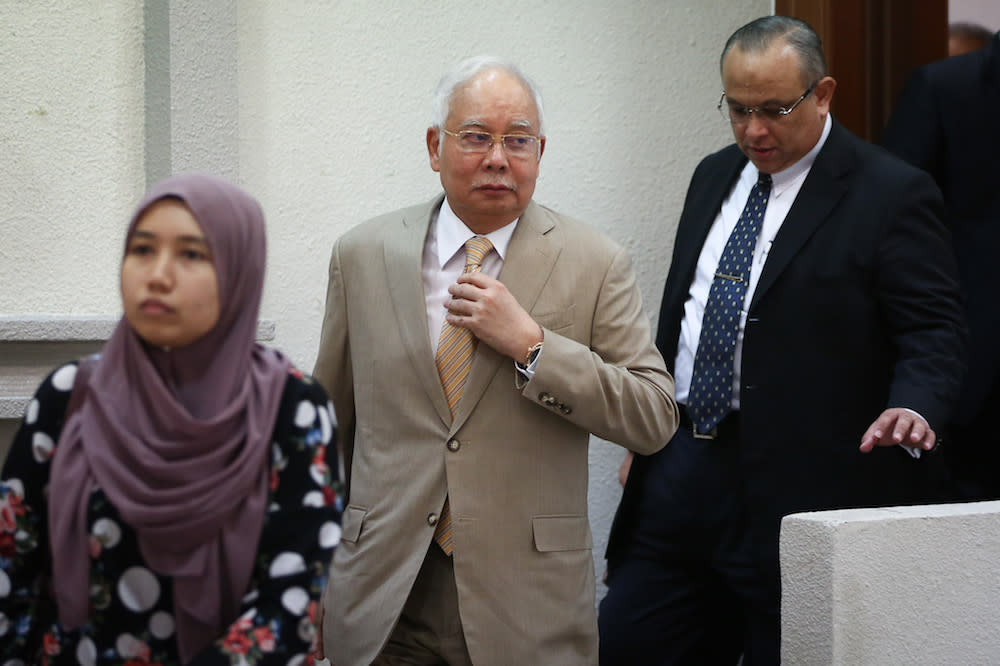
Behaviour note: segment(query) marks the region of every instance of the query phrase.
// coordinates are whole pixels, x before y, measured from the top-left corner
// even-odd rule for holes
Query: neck
[[[510,224],[519,218],[523,211],[513,216],[507,215],[502,217],[490,216],[464,216],[456,212],[458,219],[470,230],[478,235],[487,235]]]

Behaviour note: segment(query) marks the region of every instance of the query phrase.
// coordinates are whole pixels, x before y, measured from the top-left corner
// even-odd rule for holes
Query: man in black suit
[[[926,174],[851,135],[828,114],[836,83],[827,73],[819,37],[805,22],[773,15],[749,23],[731,36],[722,54],[723,114],[731,122],[736,143],[706,158],[697,167],[687,193],[661,307],[657,344],[675,377],[682,426],[669,444],[656,455],[635,457],[609,541],[609,592],[599,608],[600,648],[602,664],[736,663],[742,652],[745,665],[778,663],[780,648],[778,537],[781,517],[799,511],[920,502],[927,499],[936,429],[949,418],[963,372],[964,330],[955,269],[939,191]]]
[[[996,336],[1000,326],[1000,300],[994,290],[1000,243],[1000,64],[1000,33],[995,34],[983,50],[934,62],[915,71],[908,79],[884,133],[883,142],[888,149],[931,175],[942,190],[947,213],[945,220],[951,229],[970,335],[968,372],[943,451],[957,482],[960,499],[1000,499],[1000,438],[994,426],[992,411],[1000,406],[1000,345]]]

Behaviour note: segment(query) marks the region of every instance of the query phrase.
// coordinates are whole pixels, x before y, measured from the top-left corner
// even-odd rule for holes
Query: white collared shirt
[[[436,354],[446,311],[444,304],[450,297],[448,287],[455,283],[465,268],[465,253],[464,246],[467,240],[477,235],[468,228],[456,215],[445,198],[435,219],[431,222],[424,245],[422,271],[428,327],[432,351]],[[481,272],[496,279],[500,274],[510,241],[519,218],[503,227],[485,235],[493,244],[493,248],[483,260]]]
[[[674,369],[676,400],[683,404],[687,403],[704,311],[713,279],[726,244],[742,212],[753,186],[757,183],[759,172],[752,162],[748,161],[731,191],[722,204],[703,245],[685,305]],[[772,244],[832,127],[832,120],[828,113],[822,134],[816,145],[801,159],[787,168],[772,175],[772,188],[754,253],[747,290],[741,311],[735,351],[732,402],[733,410],[739,410],[740,376],[743,336],[749,307]]]

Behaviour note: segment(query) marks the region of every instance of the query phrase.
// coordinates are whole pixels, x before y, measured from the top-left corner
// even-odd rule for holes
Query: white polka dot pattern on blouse
[[[156,577],[149,569],[139,566],[128,568],[118,581],[117,590],[119,597],[126,608],[134,612],[145,612],[152,608],[160,597],[160,586]]]
[[[54,372],[51,379],[53,387],[60,391],[68,391],[72,390],[77,372],[77,367],[74,363],[63,366]]]
[[[113,548],[119,544],[121,537],[121,528],[113,520],[106,518],[101,518],[95,522],[91,532],[101,545],[102,548]]]
[[[325,505],[325,499],[321,491],[310,491],[304,495],[302,502],[302,506],[320,508]]]
[[[297,406],[294,422],[297,427],[302,428],[307,428],[311,426],[316,419],[316,407],[314,403],[308,400],[304,400]]]
[[[82,666],[96,666],[97,662],[97,649],[95,644],[90,638],[84,637],[78,642],[76,650],[76,656],[78,663]]]
[[[116,641],[116,648],[120,656],[127,659],[136,658],[143,658],[147,656],[143,654],[148,648],[143,642],[131,634],[127,633],[120,634]]]
[[[149,627],[150,633],[158,639],[162,640],[168,638],[174,633],[175,623],[171,614],[163,611],[159,611],[150,617]]]
[[[33,425],[37,420],[39,412],[40,404],[37,399],[32,399],[26,407],[24,417],[24,422],[28,425]]]
[[[300,587],[292,587],[284,591],[281,597],[282,606],[292,614],[297,617],[303,615],[308,606],[309,600],[309,596],[307,591]]]
[[[56,444],[49,435],[40,431],[33,434],[32,441],[32,451],[34,458],[39,464],[43,464],[49,461]]]
[[[317,410],[321,426],[322,442],[324,446],[330,443],[332,436],[332,428],[330,415],[327,409],[322,407]]]
[[[269,569],[269,575],[273,578],[305,572],[306,568],[305,560],[300,553],[286,551],[279,554],[272,562]]]
[[[339,543],[341,538],[342,530],[341,526],[333,522],[327,522],[322,525],[319,534],[319,543],[322,548],[335,548]]]

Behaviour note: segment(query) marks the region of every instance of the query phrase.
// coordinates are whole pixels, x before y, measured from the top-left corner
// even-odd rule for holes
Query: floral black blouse
[[[61,664],[141,666],[179,664],[170,579],[150,570],[140,553],[136,535],[99,488],[91,494],[88,509],[90,532],[90,623],[68,632],[61,629],[51,591],[51,563],[47,532],[47,498],[50,469],[76,374],[76,362],[58,368],[42,383],[28,407],[4,466],[0,486],[0,666]],[[312,663],[308,653],[316,635],[318,610],[333,550],[339,541],[342,504],[331,404],[321,386],[293,368],[284,389],[272,440],[269,503],[250,584],[239,615],[218,640],[190,663],[295,666]]]

